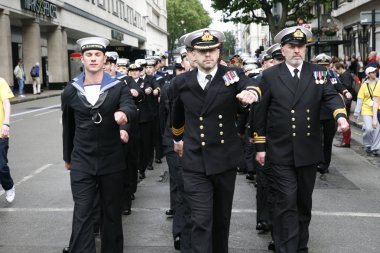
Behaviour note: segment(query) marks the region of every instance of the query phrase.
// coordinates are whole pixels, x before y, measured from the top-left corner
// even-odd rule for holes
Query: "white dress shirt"
[[[293,78],[294,76],[294,69],[296,69],[296,68],[290,65],[286,63],[286,65],[288,68],[292,76]],[[297,68],[299,70],[298,74],[298,78],[300,78],[300,74],[302,69],[303,63],[302,61],[301,66],[300,64]]]
[[[203,72],[199,69],[198,70],[197,78],[198,82],[203,90],[204,90],[207,83],[208,83],[208,79],[205,77],[210,74],[212,76],[211,81],[212,81],[216,73],[218,68],[217,67],[216,65],[215,68],[208,74],[207,74]]]

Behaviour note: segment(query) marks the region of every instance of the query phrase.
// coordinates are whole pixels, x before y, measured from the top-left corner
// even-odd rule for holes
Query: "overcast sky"
[[[213,20],[212,24],[210,26],[211,28],[216,29],[222,31],[230,31],[235,29],[234,25],[230,21],[229,23],[225,23],[218,21],[220,20],[222,15],[221,11],[215,12],[211,7],[211,0],[201,0],[200,2],[202,3],[204,7],[208,12],[212,18]]]

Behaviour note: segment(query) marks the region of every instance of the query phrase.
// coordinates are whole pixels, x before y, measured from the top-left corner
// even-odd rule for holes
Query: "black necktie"
[[[212,77],[212,75],[208,74],[207,76],[206,74],[206,79],[209,81],[207,82],[205,87],[204,90],[207,91],[210,85]]]
[[[296,90],[298,90],[299,84],[299,80],[298,73],[299,71],[296,67],[294,70],[294,74],[293,78],[295,85]]]

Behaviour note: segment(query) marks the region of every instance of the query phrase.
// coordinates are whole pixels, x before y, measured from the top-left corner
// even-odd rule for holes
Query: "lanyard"
[[[373,92],[376,88],[376,86],[378,82],[378,81],[377,79],[374,87],[372,91],[371,90],[369,82],[367,84],[367,88],[369,92],[371,99],[372,101],[373,99]]]

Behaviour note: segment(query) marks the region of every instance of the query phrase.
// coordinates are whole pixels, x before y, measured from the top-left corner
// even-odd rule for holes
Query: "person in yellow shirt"
[[[0,182],[2,186],[5,191],[5,195],[7,202],[12,203],[15,197],[15,189],[13,180],[10,174],[10,170],[8,164],[8,160],[7,155],[9,147],[9,142],[10,114],[11,108],[10,103],[10,99],[14,97],[14,96],[8,84],[4,79],[0,77],[0,97],[1,101],[0,106],[0,120],[1,128],[0,151]]]
[[[372,122],[372,127],[377,130],[380,131],[379,123],[380,115],[380,84],[378,81],[378,85],[374,88],[373,95],[373,104],[372,111],[373,115]],[[373,74],[371,75],[376,75],[376,72]]]
[[[368,67],[366,70],[366,74],[368,78],[362,85],[359,91],[357,98],[357,105],[354,112],[354,117],[358,118],[360,113],[363,118],[363,144],[366,150],[367,154],[376,156],[380,156],[378,152],[380,148],[380,128],[373,125],[375,117],[377,122],[377,113],[379,106],[378,102],[375,106],[374,100],[375,96],[374,91],[379,90],[380,85],[380,81],[376,78],[376,68],[372,67]],[[375,110],[372,108],[378,108]],[[380,91],[379,94],[380,97]]]

